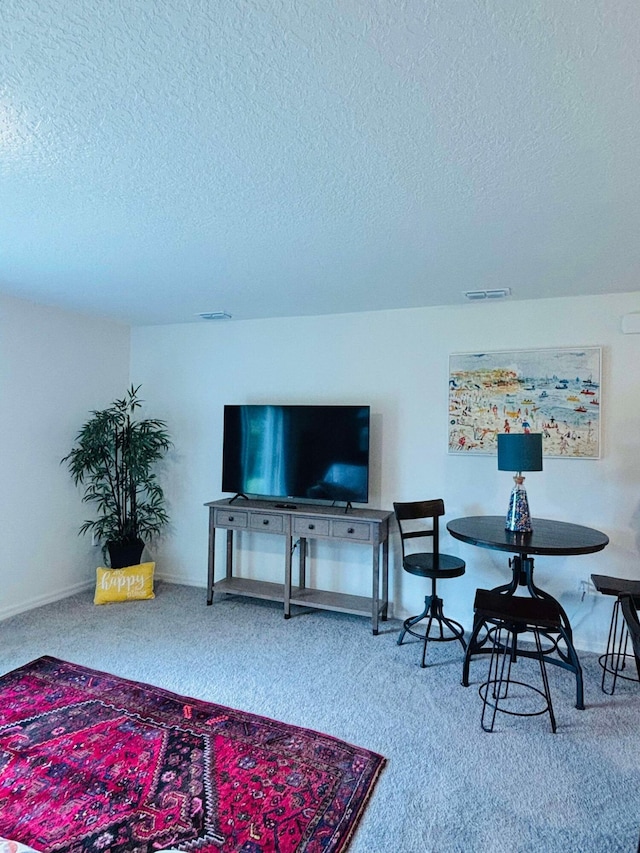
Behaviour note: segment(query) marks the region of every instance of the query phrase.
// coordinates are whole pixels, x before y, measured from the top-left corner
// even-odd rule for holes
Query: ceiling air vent
[[[464,295],[469,301],[476,301],[488,299],[501,299],[507,297],[511,294],[510,288],[502,288],[498,289],[466,291],[465,290]]]
[[[205,320],[228,320],[232,318],[232,315],[224,311],[214,311],[210,312],[201,312],[196,315]]]

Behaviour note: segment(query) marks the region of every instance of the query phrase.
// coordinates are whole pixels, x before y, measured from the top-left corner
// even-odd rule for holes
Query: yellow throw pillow
[[[149,562],[117,569],[112,569],[101,567],[97,568],[96,586],[94,600],[95,605],[132,600],[151,599],[155,597],[153,589],[153,581],[155,562]]]

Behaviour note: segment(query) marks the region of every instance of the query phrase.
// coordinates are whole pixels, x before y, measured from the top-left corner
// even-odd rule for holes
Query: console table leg
[[[383,605],[381,613],[381,619],[386,622],[388,613],[388,602],[389,598],[388,591],[388,538],[386,538],[382,545],[382,587]]]
[[[233,575],[233,535],[234,533],[232,529],[227,529],[226,546],[226,577],[230,579]]]
[[[302,537],[299,540],[299,546],[300,550],[299,555],[299,585],[300,589],[304,589],[306,586],[306,565],[307,543],[306,538]]]
[[[208,568],[207,602],[208,607],[212,604],[213,600],[214,573],[215,567],[215,535],[214,514],[213,509],[210,509],[209,522],[209,545]]]
[[[290,618],[291,581],[292,569],[292,538],[289,534],[286,538],[285,570],[284,587],[284,618],[286,619]]]
[[[372,595],[372,633],[376,636],[378,633],[379,605],[380,583],[379,571],[380,567],[379,552],[379,545],[376,543],[373,548],[372,571],[373,576]]]

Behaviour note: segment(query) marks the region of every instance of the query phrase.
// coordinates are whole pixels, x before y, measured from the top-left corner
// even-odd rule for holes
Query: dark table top
[[[532,533],[516,533],[505,530],[505,515],[499,516],[475,516],[458,518],[448,522],[447,529],[453,537],[461,541],[489,549],[521,554],[554,555],[573,555],[594,553],[603,549],[610,542],[607,535],[595,529],[570,523],[545,519],[532,518]]]

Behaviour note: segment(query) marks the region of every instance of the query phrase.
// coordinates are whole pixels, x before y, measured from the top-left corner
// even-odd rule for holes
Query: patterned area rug
[[[336,853],[345,850],[386,760],[379,755],[316,732],[182,696],[49,657],[42,657],[0,678],[0,835],[19,840],[47,853],[147,853],[169,847],[201,853]]]

